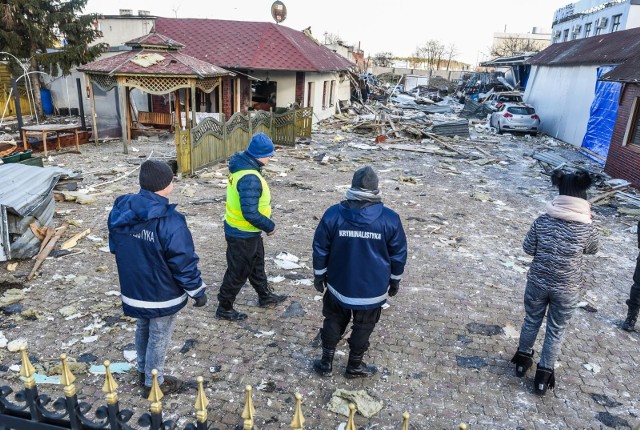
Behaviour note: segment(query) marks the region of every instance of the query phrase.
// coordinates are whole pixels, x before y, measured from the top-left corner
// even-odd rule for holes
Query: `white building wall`
[[[581,146],[586,129],[590,114],[590,108],[593,100],[597,78],[597,65],[589,66],[559,67],[533,66],[524,96],[524,100],[535,107],[537,112],[541,119],[541,130],[553,137],[576,146]]]
[[[313,119],[313,123],[329,118],[336,113],[336,104],[341,100],[350,100],[350,92],[345,91],[345,81],[347,85],[349,80],[345,79],[341,84],[339,73],[335,72],[329,73],[321,73],[307,72],[305,75],[305,91],[304,106],[306,107],[309,96],[307,93],[309,87],[308,83],[313,82],[314,93],[312,97],[314,114]],[[332,80],[336,82],[336,93],[333,105],[328,104],[329,94]],[[327,90],[327,102],[323,108],[323,90],[325,81],[328,81]]]
[[[552,43],[564,42],[565,29],[569,31],[567,40],[571,40],[594,36],[596,32],[596,21],[602,18],[607,18],[607,23],[605,27],[601,28],[599,35],[611,33],[613,26],[613,16],[617,15],[621,15],[620,24],[617,31],[640,27],[640,2],[637,0],[582,0],[559,9],[555,12],[552,30]],[[591,23],[591,29],[588,37],[586,34],[586,24]],[[580,30],[574,35],[573,29],[576,25],[580,26]],[[564,21],[563,20],[574,15],[574,18]]]
[[[122,45],[126,42],[140,37],[149,33],[153,28],[155,21],[155,17],[145,17],[133,16],[129,17],[121,16],[110,17],[108,16],[102,19],[98,19],[99,30],[102,31],[103,37],[96,39],[92,44],[102,43],[106,43],[112,46]]]

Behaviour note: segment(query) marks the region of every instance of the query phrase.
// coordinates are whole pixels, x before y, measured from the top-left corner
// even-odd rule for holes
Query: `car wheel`
[[[496,130],[497,128],[497,133],[499,134],[503,134],[503,131],[500,126],[500,122],[498,122],[497,125]]]

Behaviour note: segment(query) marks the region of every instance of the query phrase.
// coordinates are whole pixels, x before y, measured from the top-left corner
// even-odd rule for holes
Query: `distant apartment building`
[[[552,43],[556,43],[579,39],[640,27],[640,0],[582,0],[559,9],[555,13],[552,28]]]

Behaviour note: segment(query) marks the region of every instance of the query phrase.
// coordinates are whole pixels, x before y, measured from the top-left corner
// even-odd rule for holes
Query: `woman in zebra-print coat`
[[[523,247],[526,253],[534,257],[527,276],[527,282],[524,298],[524,305],[526,313],[521,330],[518,350],[511,361],[516,365],[516,376],[523,377],[533,363],[533,347],[545,314],[547,315],[547,326],[543,345],[534,381],[535,392],[543,396],[549,388],[553,389],[555,385],[554,366],[559,353],[564,333],[578,303],[583,282],[582,275],[583,254],[596,254],[598,246],[598,234],[592,223],[591,211],[586,192],[592,182],[590,175],[585,170],[566,174],[561,171],[555,171],[551,178],[553,185],[559,187],[559,195],[547,204],[547,212],[535,220],[524,240]]]

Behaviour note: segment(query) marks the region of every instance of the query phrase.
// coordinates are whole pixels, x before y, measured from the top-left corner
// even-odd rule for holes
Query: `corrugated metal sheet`
[[[608,81],[630,83],[640,83],[640,55],[628,59],[622,64],[618,66],[613,70],[607,73],[599,79],[603,81]]]
[[[526,61],[526,64],[553,66],[576,65],[603,65],[608,64],[613,65],[622,63],[629,59],[640,55],[640,27],[627,30],[559,43],[553,44]]]
[[[55,207],[55,202],[52,191],[60,178],[65,177],[73,178],[79,176],[69,171],[56,167],[38,167],[11,163],[0,165],[0,216],[1,221],[0,226],[0,261],[4,261],[17,258],[30,258],[38,252],[40,242],[32,233],[29,225],[34,222],[39,226],[51,224]]]

